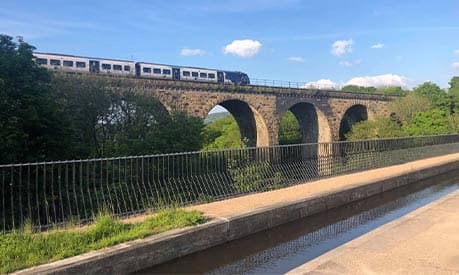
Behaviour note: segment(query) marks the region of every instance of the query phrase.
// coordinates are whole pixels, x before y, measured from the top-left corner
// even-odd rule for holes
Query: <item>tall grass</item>
[[[26,226],[22,230],[2,235],[0,235],[0,273],[4,273],[77,255],[90,251],[110,246],[127,241],[141,238],[176,228],[200,224],[207,220],[198,211],[186,211],[178,209],[169,209],[158,213],[158,214],[139,223],[125,224],[106,213],[98,215],[93,224],[85,228],[70,228],[50,231],[42,233],[33,232],[32,227]]]

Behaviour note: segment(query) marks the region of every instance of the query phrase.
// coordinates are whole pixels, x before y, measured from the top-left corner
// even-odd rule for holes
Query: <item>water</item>
[[[234,241],[164,263],[139,272],[140,274],[163,273],[197,273],[220,274],[275,274],[284,273],[301,265],[308,261],[317,257],[332,249],[431,202],[436,200],[453,191],[459,189],[459,172],[457,173],[444,175],[384,193],[332,210],[299,220]]]

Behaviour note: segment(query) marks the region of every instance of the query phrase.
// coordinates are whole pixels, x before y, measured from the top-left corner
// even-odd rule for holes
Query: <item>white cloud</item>
[[[247,39],[243,40],[235,40],[231,43],[225,46],[223,50],[224,54],[231,54],[245,58],[252,57],[258,54],[262,45],[259,41],[255,40]]]
[[[459,55],[459,49],[458,49],[453,52],[457,55]]]
[[[180,50],[180,55],[185,56],[192,56],[203,55],[205,52],[203,50],[199,49],[194,49],[184,48]]]
[[[295,62],[299,62],[301,63],[305,61],[303,57],[291,57],[287,58],[288,61]]]
[[[320,79],[320,80],[313,82],[306,83],[303,87],[304,88],[311,88],[328,89],[335,89],[339,87],[339,85],[331,80],[329,79]]]
[[[408,85],[409,79],[403,76],[401,76],[394,74],[387,74],[383,75],[369,76],[357,77],[353,78],[346,83],[345,85],[354,85],[367,87],[371,86],[375,87],[394,86],[399,86],[404,87]]]
[[[459,62],[453,62],[451,65],[452,68],[455,69],[459,69]]]
[[[331,53],[336,56],[341,56],[347,53],[351,53],[352,51],[352,46],[354,43],[352,39],[348,39],[350,40],[338,40],[333,43]]]
[[[379,43],[372,45],[371,48],[374,49],[380,49],[384,47],[384,44],[380,43]]]
[[[339,64],[346,67],[350,67],[358,65],[363,62],[362,61],[361,59],[357,59],[359,60],[349,61],[340,61],[340,63]]]

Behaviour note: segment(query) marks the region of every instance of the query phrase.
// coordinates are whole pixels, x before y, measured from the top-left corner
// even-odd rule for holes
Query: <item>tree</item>
[[[302,142],[302,136],[299,123],[294,115],[291,111],[289,111],[283,116],[282,117],[280,122],[279,133],[279,144],[298,144]]]
[[[452,78],[449,83],[450,87],[448,91],[448,93],[451,98],[452,106],[451,111],[456,114],[459,113],[459,77],[457,76],[456,76]]]
[[[366,87],[354,85],[346,85],[342,87],[341,90],[350,92],[361,93],[376,93],[377,91],[378,90],[374,87]]]
[[[459,76],[456,76],[452,78],[449,83],[450,86],[449,91],[455,90],[459,90]]]
[[[39,67],[33,60],[33,47],[25,42],[19,37],[16,43],[11,36],[0,35],[0,154],[2,163],[23,162],[58,159],[63,157],[69,145],[68,141],[70,137],[65,116],[60,105],[56,102],[56,96],[49,87],[50,75],[47,70]]]
[[[240,131],[236,121],[233,116],[225,116],[227,117],[220,118],[205,126],[202,136],[203,136],[203,150],[211,150],[231,148],[241,148],[246,146],[241,140]]]
[[[162,132],[172,126],[167,112],[162,106],[156,98],[140,95],[130,92],[124,92],[120,94],[107,91],[105,103],[108,103],[107,108],[101,110],[93,127],[95,128],[97,145],[101,156],[120,156],[145,154],[162,153],[174,151],[172,144],[178,137],[172,136],[165,140]],[[184,135],[183,141],[186,142],[188,136]],[[169,148],[167,144],[171,145]]]
[[[450,112],[451,108],[451,101],[445,91],[440,88],[437,84],[430,82],[426,82],[413,89],[413,92],[418,95],[425,97],[429,99],[433,105],[439,108],[448,112]]]
[[[385,95],[400,96],[406,95],[408,91],[407,91],[403,89],[399,86],[386,86],[388,87],[383,87],[377,88],[377,93],[380,93]]]
[[[118,80],[88,75],[70,75],[63,73],[57,73],[53,75],[52,87],[56,91],[68,117],[70,127],[75,138],[72,148],[73,158],[106,157],[163,153],[200,150],[202,144],[201,131],[204,126],[200,119],[180,113],[169,113],[155,97],[133,93],[128,90],[117,92],[107,88],[114,86],[112,82]]]
[[[111,112],[110,108],[113,101],[117,100],[115,94],[111,93],[107,88],[109,84],[106,79],[83,74],[81,75],[71,75],[56,72],[52,76],[51,87],[58,96],[58,99],[63,108],[68,120],[72,135],[74,138],[72,146],[66,150],[71,150],[72,158],[78,158],[99,157],[103,156],[101,135],[98,133],[100,121]]]
[[[165,122],[160,124],[157,132],[150,132],[149,140],[152,142],[151,148],[153,153],[187,152],[192,151],[200,151],[203,145],[202,132],[204,128],[204,124],[202,118],[194,117],[183,112],[174,112],[165,118]]]
[[[405,125],[410,124],[417,114],[418,113],[427,111],[431,109],[432,105],[431,101],[426,97],[422,95],[416,93],[410,92],[405,96],[400,98],[392,102],[389,107],[390,110],[400,122]]]
[[[404,135],[399,124],[395,121],[390,118],[382,117],[373,120],[368,120],[357,123],[352,127],[351,131],[346,134],[346,140],[351,140],[374,139],[378,138],[399,137]]]
[[[452,130],[451,119],[448,113],[444,110],[436,108],[432,110],[424,112],[417,113],[415,117],[411,123],[402,127],[402,128],[406,135],[410,136],[429,135],[433,135],[446,134],[451,133]]]

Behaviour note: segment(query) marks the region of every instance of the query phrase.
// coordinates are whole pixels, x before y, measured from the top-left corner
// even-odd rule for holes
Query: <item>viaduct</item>
[[[340,91],[263,86],[248,85],[244,86],[226,85],[215,83],[208,83],[132,78],[117,78],[102,76],[94,76],[107,78],[109,87],[117,92],[133,92],[154,97],[158,99],[167,111],[183,111],[203,119],[208,115],[209,111],[217,105],[221,105],[233,115],[237,122],[243,139],[251,146],[269,146],[278,144],[278,132],[280,119],[289,110],[294,114],[300,124],[303,142],[326,142],[343,140],[344,136],[354,123],[367,119],[371,120],[378,116],[389,116],[388,104],[394,98],[385,95],[353,93]]]

